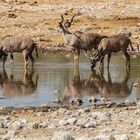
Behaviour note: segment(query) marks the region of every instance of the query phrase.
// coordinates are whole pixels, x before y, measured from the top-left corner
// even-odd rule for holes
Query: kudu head
[[[68,30],[69,27],[71,27],[71,25],[73,21],[73,20],[76,15],[75,15],[70,19],[72,20],[66,20],[66,22],[64,22],[64,18],[62,14],[61,16],[61,21],[59,23],[58,27],[58,31],[61,33],[70,33]]]

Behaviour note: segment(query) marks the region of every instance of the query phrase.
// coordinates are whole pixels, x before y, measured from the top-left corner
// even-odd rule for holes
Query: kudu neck
[[[64,35],[71,34],[73,33],[70,33],[66,27],[62,25],[61,28],[63,32]]]

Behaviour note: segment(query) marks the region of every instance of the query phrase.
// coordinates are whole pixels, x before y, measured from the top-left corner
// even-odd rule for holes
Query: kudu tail
[[[38,53],[37,44],[35,42],[34,47],[36,52],[36,56],[39,57]]]

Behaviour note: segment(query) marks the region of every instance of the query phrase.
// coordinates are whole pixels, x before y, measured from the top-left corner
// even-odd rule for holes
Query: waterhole
[[[125,61],[122,56],[118,55],[111,58],[110,66],[110,70],[107,72],[106,63],[106,58],[104,65],[104,71],[101,75],[98,70],[91,72],[90,66],[90,62],[83,56],[81,56],[80,61],[78,76],[74,78],[74,70],[73,57],[67,58],[62,55],[54,54],[42,54],[38,60],[37,58],[33,70],[30,66],[25,72],[23,65],[24,65],[22,56],[16,54],[15,59],[14,66],[12,69],[7,59],[6,65],[4,71],[1,65],[0,72],[0,105],[3,106],[26,106],[24,105],[38,106],[42,104],[57,105],[56,101],[60,101],[63,105],[69,105],[72,99],[79,98],[83,100],[83,105],[85,106],[89,104],[89,98],[94,97],[98,99],[105,98],[117,102],[134,102],[135,98],[140,97],[140,88],[132,86],[136,81],[140,79],[140,58],[138,57],[135,58],[131,57],[131,67],[130,72],[126,72],[125,65]]]

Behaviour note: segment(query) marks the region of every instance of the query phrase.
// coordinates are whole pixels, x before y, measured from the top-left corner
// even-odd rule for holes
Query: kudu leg
[[[130,68],[130,55],[126,52],[124,53],[126,60],[126,68]]]
[[[13,68],[14,60],[13,55],[14,54],[10,53],[10,63]]]
[[[32,69],[34,64],[34,59],[32,55],[33,54],[29,54],[29,58],[30,58],[32,65]]]
[[[108,59],[107,62],[108,60],[107,68],[109,71],[109,67],[111,56],[111,54],[108,54],[108,58],[106,59]]]
[[[102,68],[104,64],[103,65],[104,60],[104,56],[105,55],[101,56],[100,61],[98,67],[99,69],[103,69]]]
[[[79,60],[80,54],[80,50],[75,50],[74,53],[74,80],[77,80],[75,81],[79,80],[80,75],[79,74]]]
[[[3,61],[3,69],[5,69],[5,63],[7,59],[8,55],[9,54],[4,54]]]
[[[24,68],[26,69],[28,65],[29,61],[28,63],[28,54],[29,53],[23,52],[24,62]]]

